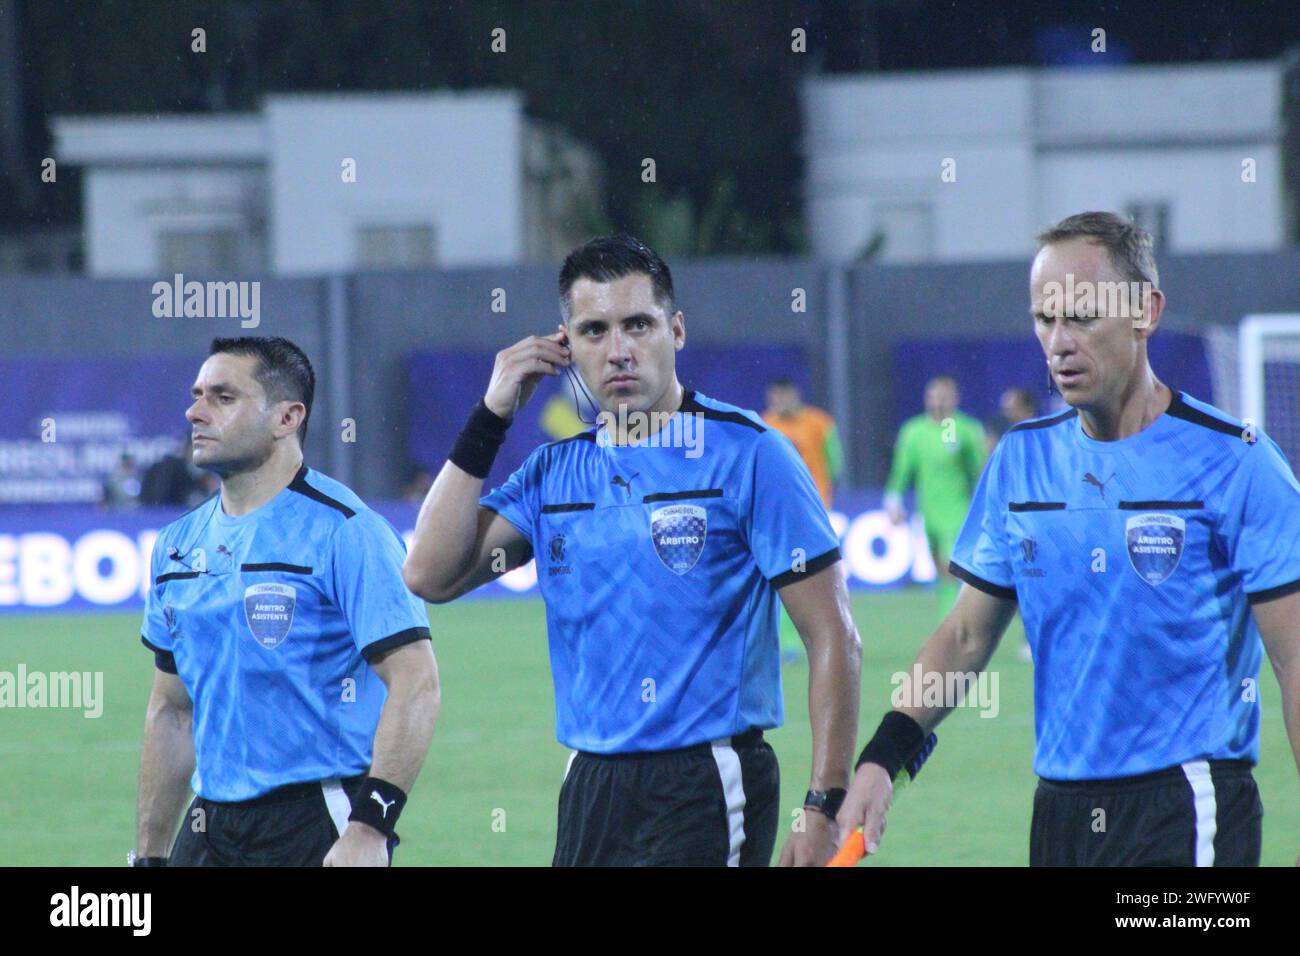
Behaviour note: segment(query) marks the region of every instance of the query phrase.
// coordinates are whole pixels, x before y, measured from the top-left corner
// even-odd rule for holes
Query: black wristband
[[[475,478],[486,478],[505,437],[510,421],[494,414],[481,399],[474,407],[465,426],[460,433],[447,459]]]
[[[168,857],[162,856],[138,857],[133,852],[128,855],[129,865],[133,868],[156,867],[168,867]]]
[[[396,823],[408,797],[399,787],[382,779],[368,776],[364,778],[357,790],[348,820],[366,824],[390,837],[394,836]]]
[[[892,782],[905,767],[911,777],[915,776],[937,740],[934,734],[926,735],[923,729],[915,720],[898,711],[891,711],[884,716],[874,735],[864,748],[855,765],[855,770],[864,763],[871,762],[882,766],[889,774]]]
[[[820,812],[831,821],[835,821],[839,810],[847,795],[846,789],[837,787],[826,790],[809,790],[805,796],[804,808]]]

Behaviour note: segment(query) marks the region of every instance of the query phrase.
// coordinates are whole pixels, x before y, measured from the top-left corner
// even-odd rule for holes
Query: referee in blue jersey
[[[221,477],[221,493],[165,527],[155,543],[142,637],[157,665],[145,725],[140,774],[135,865],[225,866],[387,865],[397,841],[395,825],[428,749],[439,705],[438,681],[425,608],[401,583],[404,544],[394,529],[344,486],[304,465],[302,449],[313,399],[315,377],[306,354],[284,338],[215,339],[192,387],[193,461]],[[182,817],[191,787],[196,797]]]
[[[1300,765],[1300,487],[1277,445],[1257,430],[1159,380],[1148,363],[1147,342],[1159,327],[1164,305],[1149,235],[1132,223],[1108,212],[1070,216],[1042,235],[1030,278],[1034,328],[1067,411],[1017,424],[999,442],[982,476],[950,565],[968,587],[916,658],[921,674],[947,676],[981,671],[1018,606],[1033,654],[1037,787],[1030,836],[1030,865],[1174,866],[1259,865],[1262,807],[1251,769],[1260,755],[1258,674],[1265,649],[1281,686],[1281,705],[1292,749]],[[869,850],[880,841],[895,774],[925,751],[929,733],[958,701],[945,699],[942,706],[901,706],[888,713],[862,755],[840,822],[845,831],[862,824]],[[908,680],[903,704],[922,700]]]
[[[674,358],[686,340],[668,266],[642,242],[622,235],[593,240],[569,254],[559,276],[562,324],[554,335],[530,337],[499,353],[485,398],[477,405],[422,507],[404,576],[410,588],[431,602],[450,601],[534,556],[546,609],[559,741],[573,750],[560,793],[555,865],[769,865],[780,817],[778,763],[762,732],[783,723],[777,602],[784,604],[808,648],[813,759],[807,796],[781,856],[784,864],[821,865],[836,849],[834,818],[849,778],[858,702],[860,643],[852,621],[838,545],[812,479],[791,444],[754,414],[685,388],[677,380]],[[483,498],[483,482],[510,421],[544,375],[557,375],[575,368],[600,408],[598,428],[537,448],[504,485]]]

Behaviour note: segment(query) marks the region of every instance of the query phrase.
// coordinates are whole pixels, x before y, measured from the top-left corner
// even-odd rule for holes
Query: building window
[[[1125,214],[1152,236],[1155,255],[1160,255],[1166,251],[1169,237],[1170,205],[1168,201],[1147,200],[1128,202],[1124,208]]]
[[[426,224],[366,226],[357,229],[357,260],[359,266],[373,268],[420,268],[435,265],[435,238],[433,226]]]
[[[159,267],[162,274],[178,273],[219,274],[239,271],[238,237],[235,230],[223,229],[217,230],[174,232],[164,232],[159,235]]]

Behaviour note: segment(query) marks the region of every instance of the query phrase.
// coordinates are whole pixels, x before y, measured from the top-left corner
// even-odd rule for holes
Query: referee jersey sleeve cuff
[[[428,627],[414,627],[393,634],[372,643],[363,648],[361,652],[367,663],[373,664],[379,657],[401,646],[423,640],[431,640],[431,635]]]
[[[176,674],[177,670],[173,653],[165,650],[153,644],[142,633],[141,640],[144,645],[154,653],[155,657],[155,665],[158,670],[171,674]]]
[[[478,506],[500,516],[512,525],[531,546],[531,530],[520,525],[511,515],[507,514],[500,508],[481,500]]]
[[[1266,602],[1287,596],[1300,590],[1300,578],[1289,583],[1259,591],[1247,594],[1248,604],[1253,605]]]
[[[837,546],[824,553],[808,561],[802,569],[791,569],[771,579],[770,582],[774,588],[778,589],[806,578],[832,565],[841,559],[841,549]]]
[[[951,574],[975,588],[994,597],[1015,601],[1018,597],[1015,589],[1002,586],[986,580],[950,560],[948,569]]]

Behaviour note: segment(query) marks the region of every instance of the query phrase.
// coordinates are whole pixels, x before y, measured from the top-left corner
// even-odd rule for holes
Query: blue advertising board
[[[57,611],[140,611],[143,606],[153,544],[161,527],[178,517],[179,511],[153,508],[111,513],[94,507],[46,506],[0,512],[0,614]],[[845,492],[837,501],[830,520],[840,536],[851,587],[888,588],[911,582],[933,581],[935,570],[927,552],[920,520],[894,527],[880,506],[881,493],[877,492]],[[473,593],[475,597],[487,599],[537,595],[536,572],[531,562]],[[416,505],[404,502],[381,502],[374,505],[409,541],[418,510]]]
[[[118,464],[123,455],[130,455],[139,470],[176,448],[190,428],[184,416],[190,403],[189,390],[203,357],[127,356],[105,357],[0,359],[0,494],[0,505],[51,503],[93,503],[100,500],[103,480]]]

